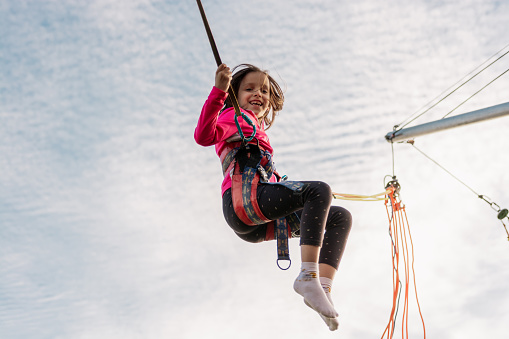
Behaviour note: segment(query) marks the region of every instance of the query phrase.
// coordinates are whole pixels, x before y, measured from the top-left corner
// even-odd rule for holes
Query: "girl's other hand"
[[[215,79],[215,87],[225,92],[227,92],[232,78],[232,73],[230,69],[227,65],[223,64],[221,64],[217,69]]]

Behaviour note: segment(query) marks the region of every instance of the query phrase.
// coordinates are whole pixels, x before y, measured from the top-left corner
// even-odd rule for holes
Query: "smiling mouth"
[[[250,104],[256,106],[260,106],[261,108],[262,104],[263,103],[257,102],[250,102]]]

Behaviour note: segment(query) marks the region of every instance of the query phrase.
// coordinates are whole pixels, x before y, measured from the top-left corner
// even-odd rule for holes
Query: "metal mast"
[[[385,135],[386,140],[389,142],[396,142],[414,138],[415,137],[465,125],[501,117],[509,114],[509,102],[481,109],[474,111],[451,117],[403,129],[390,132]]]

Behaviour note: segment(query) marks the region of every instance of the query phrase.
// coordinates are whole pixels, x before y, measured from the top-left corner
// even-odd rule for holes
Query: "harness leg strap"
[[[289,255],[288,234],[288,225],[285,217],[275,220],[275,235],[277,243],[277,250],[278,256],[277,261],[277,265],[280,269],[285,270],[289,269],[291,265],[291,260]],[[288,266],[284,269],[280,264],[280,260],[284,260],[288,261]]]

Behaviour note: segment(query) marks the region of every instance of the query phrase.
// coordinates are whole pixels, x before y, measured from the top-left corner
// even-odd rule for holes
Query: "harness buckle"
[[[263,167],[264,166],[258,165],[257,169],[261,177],[263,182],[267,182],[269,181],[269,177],[268,177],[267,173]]]

